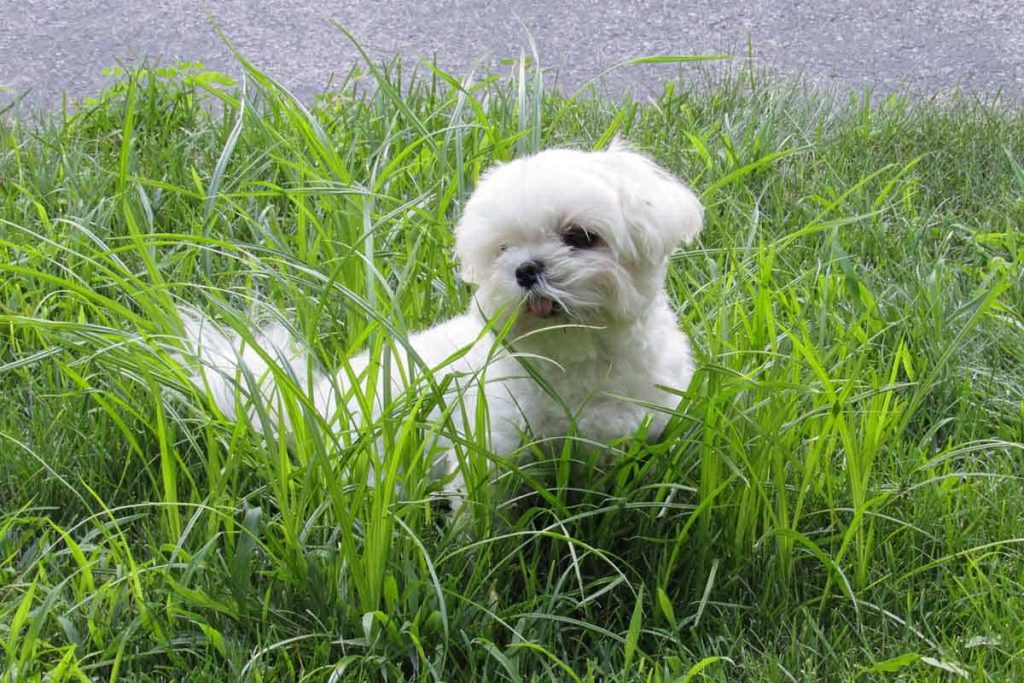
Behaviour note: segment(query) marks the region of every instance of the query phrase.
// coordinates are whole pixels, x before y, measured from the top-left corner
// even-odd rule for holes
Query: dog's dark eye
[[[598,235],[588,231],[583,227],[574,224],[569,226],[564,232],[562,237],[563,243],[570,247],[580,249],[588,249],[594,247],[599,243],[600,239]]]

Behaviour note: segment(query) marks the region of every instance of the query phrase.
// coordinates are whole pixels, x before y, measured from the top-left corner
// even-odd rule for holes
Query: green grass
[[[101,96],[69,111],[0,124],[0,674],[0,680],[434,680],[1023,680],[1024,664],[1024,113],[962,97],[939,101],[832,94],[747,73],[673,84],[654,102],[543,92],[539,74],[525,63],[510,76],[470,81],[429,69],[416,77],[397,62],[357,72],[307,110],[250,67],[243,91],[196,67],[120,74]],[[227,319],[262,299],[282,309],[330,369],[367,345],[379,354],[403,335],[464,309],[469,294],[453,274],[450,227],[483,167],[545,145],[599,146],[617,131],[690,181],[708,208],[702,241],[674,258],[669,283],[701,367],[663,441],[653,446],[626,440],[612,466],[567,466],[578,453],[562,452],[550,463],[498,463],[496,485],[474,485],[463,520],[447,525],[428,502],[424,452],[432,390],[395,398],[395,409],[366,428],[378,437],[338,443],[312,418],[300,423],[292,450],[224,420],[173,364],[174,305],[185,300]],[[383,447],[394,465],[369,489],[365,475]],[[469,438],[463,451],[472,472],[487,472],[488,459]]]

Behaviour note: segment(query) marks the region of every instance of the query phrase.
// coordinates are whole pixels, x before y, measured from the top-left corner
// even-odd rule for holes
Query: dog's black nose
[[[544,268],[542,262],[531,260],[522,263],[516,268],[515,273],[517,282],[521,287],[530,288],[536,284]]]

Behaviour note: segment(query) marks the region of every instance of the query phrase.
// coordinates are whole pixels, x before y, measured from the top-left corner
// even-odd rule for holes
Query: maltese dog
[[[497,458],[514,456],[524,443],[541,444],[550,451],[569,436],[600,445],[641,432],[650,439],[659,436],[694,373],[691,352],[664,287],[668,258],[676,247],[695,238],[702,228],[702,207],[695,195],[677,178],[624,143],[615,142],[605,151],[548,150],[493,167],[482,176],[455,229],[455,247],[463,279],[477,288],[468,312],[410,337],[407,344],[394,344],[393,352],[372,360],[365,354],[350,359],[343,371],[330,375],[313,370],[308,355],[282,325],[241,336],[192,311],[182,311],[187,346],[199,363],[193,382],[207,391],[227,417],[247,419],[258,429],[291,432],[289,412],[283,408],[277,386],[290,380],[335,433],[346,429],[357,433],[372,402],[373,419],[384,409],[380,398],[413,388],[412,367],[427,371],[444,395],[433,416],[448,416],[457,433],[484,431],[486,450]],[[464,495],[464,481],[451,439],[441,441],[431,467],[457,506]],[[378,390],[361,395],[367,384]]]

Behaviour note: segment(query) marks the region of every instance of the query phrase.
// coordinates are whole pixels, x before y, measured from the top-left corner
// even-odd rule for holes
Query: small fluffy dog
[[[549,150],[494,167],[483,175],[455,229],[455,247],[464,280],[477,288],[468,312],[408,338],[409,346],[437,379],[453,374],[446,398],[462,402],[451,414],[457,429],[485,414],[489,450],[497,456],[513,455],[525,440],[557,445],[570,433],[588,442],[606,443],[636,433],[646,423],[646,435],[658,437],[693,373],[691,353],[664,288],[668,257],[676,247],[695,238],[702,227],[702,207],[692,192],[677,178],[625,144],[616,141],[607,151]],[[250,404],[258,391],[276,428],[288,430],[288,419],[277,405],[277,382],[284,375],[270,371],[270,361],[282,362],[298,386],[307,388],[312,404],[333,429],[359,429],[360,406],[350,388],[366,377],[370,360],[365,354],[351,359],[348,367],[334,377],[310,371],[308,356],[280,325],[254,334],[259,350],[199,314],[184,312],[186,342],[201,364],[194,383],[207,388],[226,416],[246,415],[258,429],[265,427]],[[442,447],[433,470],[446,480],[445,489],[459,498],[465,491],[457,459]],[[396,345],[393,371],[372,376],[390,376],[394,396],[410,381],[402,369],[411,366],[402,346]],[[476,411],[479,400],[486,400],[486,411]]]

